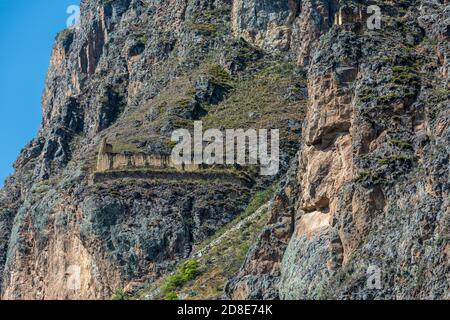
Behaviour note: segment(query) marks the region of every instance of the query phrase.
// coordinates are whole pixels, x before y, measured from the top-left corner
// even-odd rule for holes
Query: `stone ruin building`
[[[148,154],[140,152],[138,153],[126,152],[118,153],[113,151],[113,146],[107,143],[106,137],[100,145],[97,160],[97,172],[117,171],[124,170],[152,168],[157,169],[170,168],[174,168],[180,171],[194,171],[200,168],[198,165],[188,164],[177,165],[173,164],[169,155],[157,154]]]

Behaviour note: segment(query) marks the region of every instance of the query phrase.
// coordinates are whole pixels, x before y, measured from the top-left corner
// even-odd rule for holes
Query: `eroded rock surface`
[[[432,299],[449,297],[450,262],[448,257],[449,203],[449,150],[448,111],[449,94],[448,62],[445,57],[450,52],[446,32],[450,9],[445,1],[386,4],[380,2],[383,14],[382,29],[371,31],[361,23],[360,4],[349,1],[325,2],[336,11],[333,26],[324,23],[316,35],[315,45],[305,52],[305,46],[297,47],[299,58],[312,57],[308,66],[309,103],[305,120],[296,181],[297,192],[287,199],[295,203],[294,218],[285,220],[282,226],[269,224],[250,254],[240,273],[228,284],[227,293],[230,298],[335,299]],[[380,270],[380,284],[375,289],[367,284],[374,270]],[[322,11],[316,6],[313,15],[320,17]],[[267,278],[271,271],[275,271],[275,277]],[[273,254],[274,247],[283,253]],[[289,212],[283,208],[279,216]],[[280,229],[293,231],[278,233]]]

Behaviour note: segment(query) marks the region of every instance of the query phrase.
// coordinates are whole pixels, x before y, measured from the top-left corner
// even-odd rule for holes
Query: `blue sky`
[[[5,178],[13,172],[12,165],[21,150],[36,134],[41,121],[41,98],[52,47],[57,33],[66,28],[66,22],[70,15],[66,12],[69,5],[78,5],[80,0],[0,0],[0,39],[1,43],[0,58],[0,184],[1,187]]]

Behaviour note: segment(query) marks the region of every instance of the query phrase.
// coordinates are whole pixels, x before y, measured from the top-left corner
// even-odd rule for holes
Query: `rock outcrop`
[[[335,299],[424,299],[449,298],[450,261],[448,254],[449,207],[448,198],[449,186],[448,75],[441,71],[449,67],[444,57],[449,51],[449,42],[443,39],[450,9],[446,3],[419,1],[421,5],[405,3],[384,7],[382,30],[361,29],[359,11],[337,9],[337,21],[332,28],[327,24],[322,27],[314,49],[307,54],[300,49],[300,55],[312,57],[308,66],[309,103],[304,127],[296,181],[296,193],[286,199],[285,203],[295,202],[292,219],[281,219],[290,211],[284,208],[273,214],[279,219],[277,224],[269,224],[250,254],[242,270],[228,285],[227,292],[230,298]],[[340,1],[333,4],[335,9],[351,2]],[[374,286],[370,285],[375,276],[379,283]],[[315,15],[320,17],[320,10],[315,7]],[[274,273],[269,282],[266,278]]]

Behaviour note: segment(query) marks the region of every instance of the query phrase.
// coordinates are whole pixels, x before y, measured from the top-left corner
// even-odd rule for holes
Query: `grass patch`
[[[412,145],[409,143],[404,141],[398,140],[392,140],[389,142],[393,145],[403,148],[412,148]]]
[[[217,32],[218,28],[217,26],[211,23],[192,23],[189,25],[190,29],[194,30],[202,34],[209,35],[215,34]]]
[[[222,67],[218,65],[212,65],[209,70],[209,74],[220,84],[229,84],[231,80],[230,74]]]
[[[450,89],[444,88],[436,88],[432,90],[432,94],[440,98],[445,98],[449,96],[450,96]]]
[[[410,160],[410,157],[402,155],[395,155],[393,156],[381,159],[378,162],[379,165],[388,165],[392,163],[400,162],[404,162],[405,161]]]
[[[280,129],[281,149],[295,154],[299,138],[297,133],[289,129],[289,121],[303,122],[306,105],[306,100],[290,100],[288,96],[295,96],[302,84],[303,79],[294,75],[294,68],[289,64],[269,63],[261,67],[260,71],[248,78],[240,79],[240,81],[233,81],[233,87],[227,96],[226,100],[216,105],[206,107],[208,114],[202,118],[205,130],[212,128],[235,129],[261,128],[272,129]],[[215,77],[227,81],[229,76],[218,68],[214,68]]]
[[[129,296],[121,289],[117,289],[113,295],[111,299],[111,300],[118,301],[122,301],[129,300]]]

